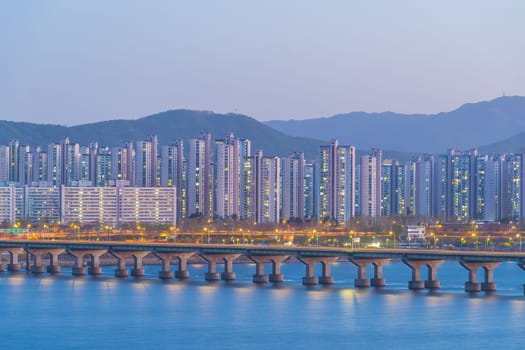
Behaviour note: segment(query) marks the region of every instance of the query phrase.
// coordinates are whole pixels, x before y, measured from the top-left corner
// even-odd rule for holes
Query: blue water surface
[[[493,273],[499,289],[496,293],[464,293],[464,283],[467,278],[466,270],[454,262],[446,262],[437,272],[443,288],[434,292],[425,291],[415,292],[406,289],[411,271],[401,263],[393,263],[383,267],[388,286],[381,289],[353,289],[356,268],[351,263],[336,263],[331,269],[336,282],[333,286],[308,288],[301,285],[304,268],[302,264],[284,264],[285,283],[257,285],[250,282],[256,266],[248,264],[235,264],[236,281],[209,283],[204,281],[205,265],[190,265],[191,278],[187,281],[162,281],[157,278],[159,266],[147,266],[145,278],[113,278],[114,267],[104,267],[102,277],[72,277],[70,269],[64,268],[58,276],[0,272],[0,307],[3,322],[0,331],[1,344],[8,349],[298,349],[420,349],[424,348],[439,349],[450,347],[461,349],[522,349],[525,336],[525,298],[522,293],[525,274],[515,263],[504,263]]]

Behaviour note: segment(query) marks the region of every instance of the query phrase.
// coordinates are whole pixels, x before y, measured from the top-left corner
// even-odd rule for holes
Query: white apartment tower
[[[360,170],[360,208],[362,216],[376,217],[381,215],[381,202],[382,190],[381,177],[382,151],[379,149],[373,149],[370,154],[361,157]]]
[[[4,145],[0,145],[0,182],[5,182],[9,180],[9,147]]]
[[[157,186],[158,171],[157,166],[157,153],[158,145],[157,136],[153,135],[146,140],[136,142],[135,153],[135,181],[134,185],[140,187],[150,187]]]
[[[305,167],[304,153],[296,152],[283,159],[282,176],[282,213],[281,218],[284,220],[288,220],[292,218],[303,220],[305,211],[304,203],[305,193],[304,189]]]
[[[186,209],[186,189],[184,169],[185,164],[184,153],[183,140],[177,140],[171,145],[162,146],[160,160],[160,187],[175,187],[177,195],[177,218],[181,219],[185,217]]]
[[[251,173],[252,171],[255,186],[252,189],[253,198],[251,207],[254,211],[252,216],[255,223],[276,223],[280,222],[280,159],[277,157],[264,157],[262,151],[258,151],[253,158]]]
[[[58,143],[54,143],[49,145],[48,144],[47,157],[47,181],[53,186],[60,186],[63,182],[63,145]]]
[[[429,217],[433,215],[434,181],[434,169],[435,163],[433,155],[427,155],[418,158],[415,162],[415,177],[416,175],[415,186],[416,193],[415,200],[415,214],[421,216],[427,216]]]
[[[215,214],[219,217],[223,218],[228,217],[235,217],[239,218],[241,215],[240,205],[241,207],[241,198],[240,193],[241,187],[240,183],[241,175],[241,158],[240,153],[241,151],[240,140],[235,138],[233,134],[229,134],[225,139],[220,140],[216,140],[215,174],[216,178],[215,185]]]
[[[30,146],[21,146],[19,152],[19,159],[18,163],[19,169],[18,174],[19,178],[19,182],[21,186],[29,184],[33,181],[33,154],[31,151]]]
[[[212,217],[213,214],[212,201],[213,194],[211,154],[211,135],[207,133],[202,133],[200,138],[190,140],[187,167],[187,216],[198,215]]]
[[[319,173],[319,207],[318,211],[320,220],[330,219],[335,220],[339,223],[346,223],[355,213],[355,194],[353,190],[355,185],[355,147],[351,146],[340,146],[337,140],[332,140],[330,145],[325,146],[321,146],[320,152]]]

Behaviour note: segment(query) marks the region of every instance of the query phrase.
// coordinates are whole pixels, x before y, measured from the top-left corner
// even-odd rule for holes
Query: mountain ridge
[[[264,123],[291,136],[311,137],[312,134],[321,139],[336,138],[343,143],[350,143],[359,148],[368,148],[377,147],[405,152],[441,153],[450,148],[469,149],[501,141],[525,130],[525,97],[519,96],[504,96],[492,100],[464,104],[449,112],[442,112],[434,114],[403,114],[391,112],[372,113],[362,112],[354,112],[339,114],[333,116],[300,120],[294,119],[286,121],[269,121]],[[328,129],[330,134],[326,133]]]
[[[118,119],[71,126],[22,122],[0,121],[0,143],[7,144],[10,140],[17,139],[23,144],[46,146],[51,143],[58,142],[66,137],[77,143],[86,144],[92,141],[96,141],[105,146],[117,146],[129,141],[141,140],[153,134],[158,136],[160,144],[168,144],[177,139],[187,140],[199,137],[201,132],[211,132],[213,140],[225,137],[232,131],[237,137],[250,139],[254,150],[263,149],[264,154],[281,156],[294,151],[303,151],[310,156],[316,154],[318,147],[324,141],[307,138],[292,137],[265,125],[250,117],[231,113],[223,115],[207,111],[194,111],[183,109],[166,111],[136,119]]]
[[[220,139],[233,132],[236,137],[251,139],[252,143],[252,151],[262,149],[265,155],[274,155],[283,156],[295,151],[303,151],[307,159],[317,159],[319,146],[328,144],[331,139],[338,139],[341,144],[348,144],[356,146],[359,155],[372,148],[383,148],[385,157],[407,160],[416,154],[429,153],[444,153],[448,148],[463,149],[477,148],[482,152],[516,152],[525,147],[525,97],[515,96],[474,103],[466,103],[453,111],[434,114],[405,115],[392,112],[373,113],[353,112],[349,114],[360,115],[360,118],[377,119],[389,133],[398,146],[408,138],[411,147],[397,147],[395,142],[384,144],[371,137],[366,145],[348,137],[348,128],[320,126],[315,129],[315,137],[294,136],[273,128],[269,122],[260,122],[250,116],[234,113],[219,114],[211,111],[182,109],[169,110],[135,119],[116,119],[70,126],[46,123],[42,124],[26,122],[0,121],[0,144],[7,144],[10,140],[17,139],[23,144],[45,146],[68,137],[73,141],[84,145],[94,140],[105,146],[117,146],[129,141],[141,140],[153,134],[158,136],[160,144],[168,144],[177,139],[187,140],[199,137],[201,132],[210,132],[213,139]],[[431,137],[424,133],[416,137],[418,125],[422,123],[439,123],[439,118],[454,112],[460,114],[466,112],[482,115],[478,124],[462,130],[459,136],[467,138],[480,126],[487,128],[482,118],[490,118],[507,125],[505,137],[484,139],[479,143],[467,145],[454,145],[452,142],[445,147],[439,148],[434,143],[444,143],[449,137],[443,132],[436,132],[437,128],[427,124],[426,128],[432,131]],[[346,123],[348,113],[314,119],[315,122],[341,120]],[[399,126],[412,132],[412,138],[395,133]],[[432,149],[415,142],[420,138],[427,144],[432,144]],[[291,120],[299,123],[311,120]],[[512,125],[512,131],[507,130],[508,124]],[[366,138],[366,130],[361,132]],[[286,124],[290,121],[278,121]],[[489,132],[495,131],[489,126]],[[353,129],[359,129],[357,124]]]

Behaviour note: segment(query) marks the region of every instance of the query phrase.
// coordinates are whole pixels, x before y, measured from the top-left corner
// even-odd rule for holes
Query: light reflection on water
[[[441,348],[449,346],[465,348],[516,348],[521,338],[525,307],[522,285],[525,274],[513,264],[503,264],[494,273],[499,290],[494,294],[468,294],[463,292],[466,271],[453,263],[445,263],[437,272],[443,288],[435,292],[406,290],[410,272],[403,264],[386,265],[384,270],[387,286],[381,289],[356,289],[352,287],[355,270],[350,263],[333,264],[332,271],[336,282],[333,286],[306,288],[300,284],[305,266],[298,264],[283,264],[286,282],[282,284],[253,285],[250,280],[255,268],[252,264],[233,266],[238,278],[232,283],[208,283],[203,280],[207,265],[190,266],[191,278],[187,281],[162,281],[157,278],[159,266],[146,266],[146,278],[113,278],[114,267],[104,267],[104,275],[100,277],[73,277],[67,267],[57,276],[0,273],[0,309],[3,315],[2,344],[8,347],[32,349],[52,347],[59,349],[128,348],[232,349],[337,348],[363,347],[372,348]]]

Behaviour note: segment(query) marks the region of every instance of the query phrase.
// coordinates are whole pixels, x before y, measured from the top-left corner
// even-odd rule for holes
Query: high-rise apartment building
[[[111,179],[118,181],[122,180],[123,181],[130,181],[129,177],[128,168],[129,170],[128,161],[129,159],[128,154],[128,147],[113,147],[111,150]]]
[[[503,180],[502,185],[502,193],[501,197],[502,203],[501,210],[502,208],[502,218],[514,222],[518,222],[522,211],[521,205],[522,199],[522,178],[521,176],[523,164],[522,154],[518,153],[505,154],[502,172],[502,176]]]
[[[19,180],[19,150],[20,146],[18,140],[11,140],[8,145],[9,149],[9,181],[14,182],[18,182]]]
[[[0,145],[0,182],[4,182],[9,181],[9,147],[4,145]]]
[[[476,161],[476,203],[475,220],[492,221],[499,220],[501,217],[501,201],[502,175],[503,157],[499,155],[478,155]]]
[[[423,155],[425,156],[418,157],[414,164],[415,168],[415,215],[431,217],[433,215],[434,209],[434,172],[435,163],[434,156],[430,155]]]
[[[285,220],[294,219],[304,220],[305,205],[304,207],[305,193],[304,187],[305,183],[305,166],[304,153],[300,152],[294,152],[282,160],[282,212],[281,219]]]
[[[22,188],[11,183],[10,185],[0,187],[0,223],[5,224],[11,225],[15,223],[23,220],[23,188]]]
[[[225,139],[215,141],[216,150],[215,155],[215,207],[215,213],[219,218],[232,217],[240,218],[241,214],[241,186],[240,182],[241,178],[241,141],[235,138],[233,134],[229,134]]]
[[[319,173],[319,207],[318,211],[320,220],[330,219],[335,220],[339,223],[346,223],[355,213],[355,194],[353,190],[355,182],[355,147],[351,146],[340,146],[337,140],[332,140],[330,145],[320,147]]]
[[[33,182],[40,182],[47,181],[48,171],[48,160],[47,153],[42,151],[41,147],[37,147],[34,151],[32,156],[33,162],[33,177],[32,175]]]
[[[211,217],[213,216],[213,210],[212,206],[213,200],[213,175],[211,158],[212,154],[211,145],[211,135],[207,133],[202,133],[199,139],[193,139],[189,141],[189,151],[187,165],[187,216],[200,215]]]
[[[19,172],[18,170],[19,184],[22,186],[32,183],[33,179],[33,155],[30,146],[21,146],[19,150],[19,158],[18,162]]]
[[[405,162],[405,181],[406,185],[405,190],[406,205],[404,215],[414,215],[416,210],[416,169],[415,162],[411,161]]]
[[[102,147],[98,149],[96,157],[96,181],[95,186],[99,186],[103,187],[108,185],[108,181],[111,180],[112,168],[112,157],[111,152],[109,147]]]
[[[133,223],[134,224],[141,223],[161,225],[167,225],[175,227],[177,222],[176,213],[176,189],[173,187],[166,187],[162,188],[158,187],[153,188],[127,187],[118,187],[118,225]]]
[[[93,187],[94,183],[91,182],[90,175],[91,170],[90,169],[91,164],[90,159],[91,158],[90,151],[89,147],[85,146],[81,146],[80,149],[80,155],[79,176],[78,180],[83,182],[84,183],[90,183]]]
[[[175,187],[177,195],[177,218],[180,220],[186,217],[186,193],[185,170],[184,145],[183,140],[177,140],[171,145],[162,146],[160,160],[160,187]]]
[[[407,171],[406,164],[399,164],[396,160],[394,167],[393,198],[394,196],[393,209],[393,213],[396,215],[406,215],[407,211],[407,205],[408,201],[407,199],[408,195],[407,190]]]
[[[64,167],[63,173],[64,177],[63,184],[69,186],[74,182],[80,181],[80,160],[81,156],[79,144],[71,144],[67,138],[63,145],[64,153],[64,157],[63,161]]]
[[[433,211],[433,216],[439,219],[444,222],[448,215],[448,210],[447,212],[449,197],[449,173],[448,166],[449,168],[448,158],[448,154],[440,154],[435,156],[434,177],[434,182],[433,187],[434,191],[433,204],[434,202]]]
[[[246,157],[242,163],[241,175],[242,179],[241,192],[241,219],[246,220],[250,222],[256,222],[255,217],[255,191],[256,187],[255,170],[256,157]]]
[[[40,224],[51,223],[58,223],[61,219],[61,190],[60,186],[56,186],[50,187],[46,186],[40,187],[35,187],[25,186],[24,191],[24,220],[27,221]]]
[[[396,213],[394,204],[395,200],[395,173],[397,162],[389,159],[385,159],[382,164],[381,171],[381,176],[382,184],[381,188],[382,192],[381,209],[381,216],[388,216],[392,215]]]
[[[305,162],[304,179],[304,215],[305,219],[311,219],[317,217],[316,206],[317,201],[316,200],[318,194],[317,190],[318,186],[315,175],[316,173],[316,162]]]
[[[376,217],[381,215],[381,206],[382,188],[381,177],[382,151],[379,149],[373,149],[369,155],[365,155],[361,157],[360,170],[360,205],[361,215],[364,216]]]
[[[157,136],[153,135],[146,140],[136,142],[135,153],[135,180],[134,185],[140,187],[150,187],[158,185],[158,158],[157,154],[158,150],[158,145]]]
[[[280,159],[277,157],[264,157],[262,151],[258,151],[253,158],[252,169],[252,173],[254,174],[255,186],[253,193],[253,208],[255,211],[254,215],[252,216],[257,223],[280,223]]]
[[[468,222],[475,218],[476,195],[475,182],[475,178],[476,158],[478,153],[476,149],[464,152],[455,150],[448,150],[448,174],[447,178],[450,184],[448,192],[447,201],[448,220],[459,222]]]
[[[54,143],[47,146],[47,181],[53,186],[59,186],[63,184],[63,147],[63,143]]]
[[[118,223],[118,211],[117,202],[118,204],[117,187],[71,187],[61,186],[61,220],[64,224],[73,223],[83,225],[87,224],[104,225],[109,225],[115,228]]]

